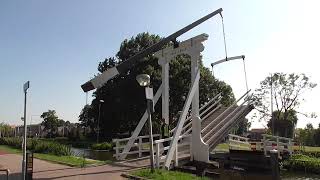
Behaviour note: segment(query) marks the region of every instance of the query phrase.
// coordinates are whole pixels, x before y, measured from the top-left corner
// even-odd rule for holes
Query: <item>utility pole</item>
[[[26,154],[27,138],[27,125],[26,120],[27,122],[26,113],[27,96],[27,90],[28,90],[30,86],[30,82],[28,80],[24,85],[23,87],[25,96],[24,99],[24,130],[23,147],[23,153],[22,170],[22,174],[23,178],[21,179],[25,180],[26,178]]]
[[[272,128],[272,134],[273,136],[275,132],[274,131],[274,126],[273,111],[273,79],[272,81],[273,77],[273,75],[271,72],[270,78],[270,82],[271,82],[270,87],[271,89],[270,90],[271,94],[270,92],[271,96],[271,101],[270,99],[271,107],[271,114]]]

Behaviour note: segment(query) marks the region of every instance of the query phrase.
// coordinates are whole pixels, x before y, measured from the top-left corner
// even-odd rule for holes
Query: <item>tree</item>
[[[316,84],[309,81],[309,77],[304,74],[293,74],[295,73],[288,74],[280,73],[276,73],[269,77],[265,78],[260,84],[260,88],[256,89],[253,97],[255,101],[255,106],[258,111],[258,116],[262,119],[266,120],[270,120],[271,114],[269,110],[271,105],[270,100],[270,90],[272,87],[273,94],[272,98],[275,105],[276,110],[272,113],[274,122],[279,121],[284,125],[284,121],[289,121],[294,120],[294,121],[286,123],[288,125],[287,128],[293,128],[297,122],[297,118],[292,118],[298,113],[302,114],[308,117],[315,117],[314,113],[309,114],[302,112],[298,111],[299,106],[304,100],[302,96],[307,90],[310,90],[317,86]],[[293,127],[290,125],[292,123]]]
[[[95,97],[91,104],[91,109],[87,119],[92,118],[95,125],[98,117],[99,100],[102,99],[106,102],[101,105],[101,120],[100,122],[101,132],[104,137],[110,139],[120,133],[130,132],[134,130],[146,108],[146,104],[144,88],[139,86],[135,79],[138,74],[145,73],[150,75],[152,85],[155,91],[158,89],[161,83],[161,68],[158,64],[157,60],[153,55],[149,55],[137,63],[133,68],[111,80],[101,88],[95,91],[93,96]],[[175,126],[175,121],[178,117],[188,93],[190,85],[191,74],[190,73],[190,57],[186,55],[181,55],[170,62],[169,80],[170,90],[170,111],[171,127]],[[129,57],[159,41],[161,38],[156,35],[151,35],[147,33],[141,33],[129,40],[125,40],[121,43],[119,51],[115,57],[106,58],[104,61],[99,63],[98,70],[101,73],[106,70],[115,66],[121,62],[126,61]],[[210,70],[203,66],[201,61],[200,66],[201,79],[200,77],[200,103],[203,104],[207,101],[212,98],[220,92],[222,92],[222,101],[224,105],[230,105],[234,100],[234,96],[231,87],[225,83],[212,77]],[[161,101],[160,99],[155,109],[156,111],[153,115],[154,123],[157,124],[161,116]]]
[[[272,120],[274,124],[274,134],[278,136],[292,138],[294,133],[294,129],[297,123],[298,119],[295,111],[294,110],[290,110],[286,113],[287,115],[285,120],[285,113],[283,112],[274,111],[273,114],[272,118],[268,121],[267,125],[270,130],[272,129]]]
[[[240,136],[244,135],[244,133],[248,132],[249,128],[250,128],[251,124],[247,118],[245,118],[239,122],[233,129],[231,132],[234,132],[235,135],[240,135]]]
[[[87,127],[91,130],[90,131],[89,135],[90,137],[94,137],[96,133],[95,130],[96,125],[95,118],[95,114],[91,105],[85,105],[81,112],[79,116],[79,122],[80,120],[79,126],[86,129]],[[86,130],[84,131],[86,134]]]
[[[63,125],[64,123],[65,122],[61,119],[59,119],[57,115],[55,110],[48,110],[47,112],[43,112],[41,116],[39,117],[43,118],[43,122],[41,124],[44,126],[44,130],[47,131],[50,138],[53,136],[56,136],[58,129],[58,127]]]
[[[10,137],[8,136],[12,135],[12,131],[13,131],[12,127],[9,125],[4,123],[0,123],[0,138],[3,137]]]

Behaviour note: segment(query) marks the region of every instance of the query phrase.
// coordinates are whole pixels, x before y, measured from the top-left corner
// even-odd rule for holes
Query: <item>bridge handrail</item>
[[[115,139],[111,140],[114,142],[118,142],[127,141],[134,138],[130,137],[128,138]],[[146,135],[142,136],[138,136],[136,139],[135,137],[136,140],[140,138],[149,138],[149,135]],[[159,134],[153,134],[153,137],[158,137],[161,135]]]
[[[242,99],[252,90],[248,90],[247,92],[236,101],[230,106],[222,113],[216,118],[214,119],[219,119],[225,115],[226,113],[227,112],[233,107]],[[203,132],[207,130],[208,130],[214,121],[211,121],[206,127],[201,130],[201,132]]]
[[[168,137],[170,138],[161,139],[154,141],[155,146],[156,144],[155,151],[155,164],[158,169],[160,166],[160,161],[164,158],[162,157],[166,157],[166,155],[162,155],[162,153],[160,154],[161,151],[169,150],[170,146],[171,145],[169,145],[165,147],[160,148],[160,144],[164,145],[162,144],[165,142],[170,141],[174,138],[172,137]],[[189,141],[185,142],[179,143],[176,145],[174,156],[174,162],[175,166],[178,166],[178,157],[179,159],[178,152],[178,148],[182,146],[191,145],[191,142]],[[185,134],[187,135],[183,135],[179,136],[179,140],[185,138],[191,138],[191,134]],[[190,151],[190,148],[189,149]]]
[[[288,138],[279,136],[274,136],[267,134],[262,134],[263,137],[269,137],[274,138],[278,138],[282,140],[289,140],[287,141],[292,140],[290,141],[294,140],[292,138]]]
[[[222,106],[220,105],[219,104],[216,108],[212,109],[211,108],[215,106],[219,103],[220,103],[221,99],[221,98],[219,99],[208,108],[205,111],[201,112],[199,116],[200,116],[201,121],[205,119],[214,112]],[[183,128],[182,130],[185,132],[182,134],[186,134],[191,131],[190,125],[192,125],[192,121],[189,121]],[[207,114],[204,116],[203,116],[206,112]],[[191,117],[187,119],[187,120],[191,119]],[[210,110],[210,111],[208,114],[207,112]],[[187,129],[189,130],[186,130]]]
[[[230,113],[219,122],[218,123],[217,125],[210,130],[209,131],[208,133],[203,136],[203,138],[205,138],[207,137],[214,132],[215,132],[216,129],[220,127],[218,126],[223,126],[223,123],[229,123],[230,120],[233,119],[232,117],[236,115],[241,111],[242,107],[242,105],[246,103],[248,100],[249,99],[245,99],[244,102],[241,103],[240,106],[238,106]],[[204,132],[206,128],[208,129],[212,124],[214,122],[222,118],[223,116],[230,108],[235,106],[235,102],[233,105],[228,108],[222,113],[213,121],[212,121],[200,132]],[[250,92],[250,90],[246,92],[241,98],[236,101],[236,103],[238,102]],[[212,140],[214,135],[213,136],[209,138],[207,142],[211,142],[211,138]],[[231,119],[229,120],[230,117]]]
[[[113,148],[116,152],[113,156],[117,158],[115,159],[119,159],[121,155],[136,154],[138,154],[139,157],[141,157],[143,152],[148,152],[148,150],[143,150],[143,145],[148,144],[150,143],[143,143],[143,139],[149,138],[149,135],[145,135],[143,136],[138,136],[134,141],[138,140],[138,143],[135,143],[131,146],[136,147],[137,145],[138,149],[139,150],[134,151],[122,152],[119,151],[127,146],[125,145],[121,146],[120,143],[121,142],[128,141],[134,138],[132,138],[132,137],[120,139],[114,139],[111,141],[115,142],[116,146]],[[160,134],[154,134],[153,137],[160,137]]]

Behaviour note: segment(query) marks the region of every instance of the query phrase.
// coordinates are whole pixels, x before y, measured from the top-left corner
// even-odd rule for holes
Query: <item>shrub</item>
[[[102,143],[97,143],[92,145],[91,148],[91,149],[98,150],[112,150],[113,146],[113,144],[112,143],[104,142]]]
[[[36,153],[43,153],[56,155],[61,156],[66,156],[71,155],[71,151],[69,146],[63,145],[56,142],[50,141],[41,140],[37,139],[27,139],[27,149],[32,151]],[[21,149],[22,145],[22,139],[20,138],[0,138],[0,144],[5,145],[7,145],[16,148]]]
[[[288,160],[284,161],[283,166],[285,168],[289,170],[302,171],[311,173],[315,173],[319,174],[320,172],[320,159],[301,154],[295,154],[297,155],[292,155]]]

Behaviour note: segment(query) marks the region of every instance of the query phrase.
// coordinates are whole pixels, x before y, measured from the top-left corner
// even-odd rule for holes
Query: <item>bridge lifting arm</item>
[[[101,74],[95,77],[81,86],[84,92],[87,92],[92,90],[98,88],[102,87],[106,82],[118,75],[126,73],[127,71],[136,65],[136,63],[140,61],[145,57],[157,51],[161,50],[164,46],[170,42],[174,42],[174,46],[177,47],[178,45],[176,39],[178,37],[204,22],[216,15],[221,13],[223,11],[222,8],[219,9],[199,19],[191,24],[190,24],[176,32],[163,39],[157,43],[139,52],[135,55],[131,57],[117,66],[109,69],[105,71]]]
[[[239,55],[241,56],[228,57],[220,60],[213,63],[211,63],[211,65],[212,67],[218,64],[228,61],[232,60],[243,59],[244,61],[245,57],[244,55]]]

